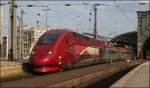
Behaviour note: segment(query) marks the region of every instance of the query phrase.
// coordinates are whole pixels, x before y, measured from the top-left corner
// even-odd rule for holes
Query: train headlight
[[[61,55],[60,57],[59,55],[58,59],[62,59]]]
[[[49,50],[48,54],[52,54],[51,50],[50,52]]]
[[[63,64],[61,63],[63,62],[58,62],[59,65]]]
[[[34,54],[35,52],[36,51],[32,51],[31,54]]]

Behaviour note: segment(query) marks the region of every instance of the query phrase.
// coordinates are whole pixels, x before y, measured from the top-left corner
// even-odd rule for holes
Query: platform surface
[[[111,86],[113,88],[115,88],[118,87],[116,88],[120,87],[118,88],[122,87],[127,88],[131,87],[138,88],[149,88],[150,86],[150,61],[146,61],[148,62],[145,62],[134,69],[127,74]]]
[[[22,64],[21,63],[13,61],[0,61],[0,67],[7,66],[18,65]]]
[[[22,64],[20,62],[10,61],[0,61],[0,80],[4,79],[9,78],[15,77],[21,75],[25,73],[22,68]]]

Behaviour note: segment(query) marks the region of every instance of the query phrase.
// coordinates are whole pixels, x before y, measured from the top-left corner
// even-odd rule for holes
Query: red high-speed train
[[[132,49],[126,48],[117,47],[105,44],[105,42],[100,40],[95,40],[86,36],[84,36],[78,33],[76,33],[70,30],[62,29],[53,29],[44,33],[37,42],[33,48],[30,57],[29,62],[34,68],[34,72],[53,72],[60,71],[65,69],[69,69],[74,67],[78,67],[93,64],[97,64],[101,62],[102,61],[106,61],[110,60],[110,57],[113,60],[130,59],[132,56]]]

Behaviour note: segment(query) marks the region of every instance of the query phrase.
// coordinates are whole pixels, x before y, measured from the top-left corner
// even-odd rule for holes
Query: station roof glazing
[[[112,43],[117,43],[118,46],[118,44],[121,45],[126,45],[134,47],[138,46],[137,45],[137,31],[131,31],[133,32],[129,32],[122,34],[116,36],[109,41]]]

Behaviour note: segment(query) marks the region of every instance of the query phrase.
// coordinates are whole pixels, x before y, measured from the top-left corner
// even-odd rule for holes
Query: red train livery
[[[130,59],[132,56],[132,49],[126,48],[122,48],[109,45],[106,45],[104,41],[99,40],[95,40],[86,36],[84,36],[82,35],[69,30],[63,29],[53,29],[44,33],[39,39],[33,48],[30,57],[29,62],[34,68],[34,72],[54,72],[59,71],[65,69],[70,69],[70,68],[82,66],[92,64],[97,64],[104,60],[106,61],[110,59],[110,58],[115,60],[122,59]]]

